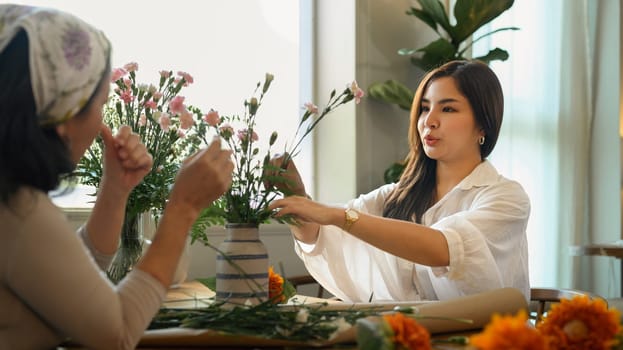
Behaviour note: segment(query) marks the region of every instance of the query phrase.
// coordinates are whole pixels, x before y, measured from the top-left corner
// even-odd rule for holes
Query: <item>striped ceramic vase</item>
[[[231,304],[243,304],[248,303],[257,304],[268,299],[268,255],[266,247],[259,239],[259,229],[257,225],[249,224],[226,224],[226,238],[218,247],[220,252],[217,253],[216,270],[216,299]]]

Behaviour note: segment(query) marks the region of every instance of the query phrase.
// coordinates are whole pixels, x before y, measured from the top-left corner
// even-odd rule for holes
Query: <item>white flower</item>
[[[309,313],[308,309],[304,308],[300,308],[296,316],[296,322],[299,323],[307,323],[308,317],[309,317]]]
[[[329,340],[333,339],[343,332],[351,328],[352,326],[351,324],[346,321],[343,317],[340,317],[332,322],[333,325],[337,327],[337,329],[330,335]]]

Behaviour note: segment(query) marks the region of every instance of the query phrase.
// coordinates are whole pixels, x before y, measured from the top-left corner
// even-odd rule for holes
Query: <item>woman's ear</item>
[[[59,135],[61,139],[65,139],[67,130],[65,123],[60,123],[62,124],[59,124],[55,127],[58,135]]]
[[[68,134],[68,128],[66,124],[67,123],[62,123],[56,126],[55,127],[56,131],[62,141],[69,147],[70,141]]]

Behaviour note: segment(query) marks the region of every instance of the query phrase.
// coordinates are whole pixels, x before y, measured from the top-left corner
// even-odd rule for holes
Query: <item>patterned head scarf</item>
[[[31,83],[38,116],[42,125],[59,124],[74,116],[86,105],[107,70],[110,50],[110,43],[102,32],[74,16],[57,10],[35,7],[5,4],[0,6],[0,52],[2,52],[20,30],[25,30],[29,40],[29,52]]]

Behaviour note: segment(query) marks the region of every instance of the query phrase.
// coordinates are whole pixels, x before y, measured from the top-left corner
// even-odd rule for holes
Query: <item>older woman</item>
[[[202,209],[209,205],[229,187],[233,165],[228,151],[222,151],[218,140],[186,161],[179,172],[152,244],[135,269],[117,286],[112,285],[103,273],[117,249],[126,200],[130,192],[151,169],[152,159],[137,136],[126,127],[113,136],[109,128],[102,124],[102,107],[108,98],[110,73],[109,64],[110,44],[102,33],[74,16],[56,10],[13,5],[0,5],[0,165],[0,308],[0,349],[28,349],[51,348],[69,337],[90,349],[132,349],[161,305],[184,246],[189,229]],[[53,205],[46,193],[57,187],[62,176],[71,172],[88,147],[100,132],[105,145],[104,172],[98,197],[88,222],[75,235],[61,210]]]

